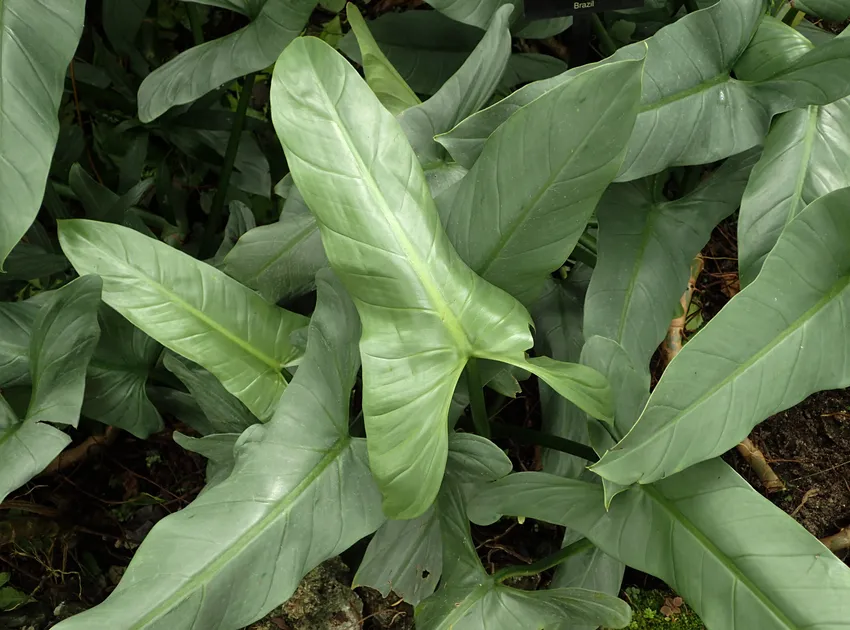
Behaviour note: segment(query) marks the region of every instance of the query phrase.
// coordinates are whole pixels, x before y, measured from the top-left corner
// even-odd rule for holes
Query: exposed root
[[[108,426],[104,434],[95,436],[90,436],[83,442],[75,447],[62,452],[44,469],[40,475],[47,475],[56,473],[65,470],[78,464],[85,460],[91,452],[97,451],[98,449],[112,444],[116,439],[120,430],[112,426]]]
[[[850,549],[850,527],[845,527],[844,529],[833,535],[820,539],[821,542],[834,553],[845,550]]]
[[[765,489],[767,493],[771,493],[784,490],[786,485],[783,482],[770,466],[761,450],[757,448],[750,438],[746,438],[737,446],[737,450],[754,471]]]
[[[681,298],[680,303],[682,310],[682,314],[671,321],[666,337],[661,346],[660,351],[662,366],[666,367],[681,350],[683,345],[685,328],[692,298],[698,277],[702,271],[704,263],[701,255],[697,255],[691,265],[691,271],[687,288]]]

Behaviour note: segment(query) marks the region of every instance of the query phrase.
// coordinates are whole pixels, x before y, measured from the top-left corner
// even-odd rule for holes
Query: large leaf
[[[99,338],[97,311],[100,300],[101,281],[96,277],[84,277],[76,280],[51,294],[42,306],[34,320],[28,349],[30,376],[32,391],[25,419],[19,422],[6,401],[0,395],[0,501],[45,468],[71,441],[68,435],[46,423],[77,425],[83,400],[86,369]]]
[[[0,271],[8,254],[29,228],[40,208],[47,178],[60,127],[57,113],[64,87],[66,69],[76,49],[83,27],[85,0],[69,0],[57,3],[50,0],[5,0],[0,6],[0,54],[2,58],[0,102],[0,162]]]
[[[642,62],[627,61],[600,66],[554,88],[517,111],[489,137],[478,160],[461,183],[438,198],[445,229],[464,261],[485,279],[515,296],[529,306],[541,292],[547,274],[561,266],[573,249],[604,190],[618,173],[638,110]]]
[[[293,187],[285,203],[277,223],[252,229],[244,234],[225,258],[221,267],[227,274],[256,291],[270,302],[276,302],[281,299],[291,299],[312,289],[316,272],[328,264],[315,221],[297,189]]]
[[[535,591],[518,590],[503,585],[499,575],[488,575],[481,564],[474,546],[466,513],[464,497],[458,484],[447,479],[446,488],[440,494],[437,505],[441,525],[445,574],[440,591],[420,604],[416,610],[416,627],[420,630],[513,630],[519,627],[538,630],[572,627],[577,624],[590,624],[594,627],[623,628],[630,621],[630,608],[616,597],[579,588],[565,588]]]
[[[145,123],[154,120],[174,106],[189,103],[218,87],[248,73],[261,70],[271,65],[286,46],[301,33],[317,3],[316,0],[267,0],[250,24],[224,37],[202,44],[182,53],[150,74],[141,84],[138,95],[140,120]]]
[[[751,81],[734,80],[730,73],[751,40],[763,15],[761,0],[721,0],[718,4],[690,14],[663,28],[648,40],[622,48],[602,63],[646,57],[640,111],[629,144],[629,148],[617,181],[628,181],[659,172],[670,166],[711,162],[742,152],[763,142],[773,115],[811,104],[827,104],[850,93],[850,45],[837,39],[784,66],[779,74]],[[486,138],[515,111],[558,83],[571,80],[587,69],[578,68],[536,85],[530,85],[465,121],[441,141],[460,164],[469,165],[480,151]]]
[[[596,417],[608,417],[609,386],[597,373],[581,366],[560,363],[547,358],[527,359],[524,352],[532,345],[529,314],[516,300],[474,274],[460,259],[444,233],[420,165],[397,122],[383,107],[349,64],[321,40],[303,37],[287,48],[276,65],[272,89],[274,119],[295,182],[317,219],[327,257],[356,302],[363,326],[361,345],[364,387],[363,404],[372,470],[385,496],[384,511],[392,518],[415,518],[432,504],[440,485],[448,452],[446,419],[455,385],[469,357],[477,357],[513,364],[537,375]]]
[[[761,269],[764,259],[775,244],[783,228],[807,205],[825,194],[850,185],[850,98],[844,98],[827,105],[795,110],[782,115],[774,123],[766,139],[764,152],[761,159],[754,169],[742,201],[738,224],[738,237],[740,278],[742,286],[751,283]],[[765,58],[775,58],[780,51],[788,51],[800,43],[792,36],[796,32],[783,25],[782,36],[765,45]],[[804,38],[802,46],[796,46],[806,52],[812,47]]]
[[[97,318],[97,312],[100,302],[102,281],[97,277],[82,277],[53,293],[42,307],[34,321],[30,342],[30,366],[32,393],[26,416],[27,421],[50,422],[77,426],[84,394],[86,370],[97,345],[100,333]]]
[[[600,475],[621,484],[647,483],[669,476],[698,462],[721,454],[745,438],[754,426],[771,415],[795,405],[815,391],[850,386],[850,351],[845,332],[850,295],[850,252],[846,245],[850,236],[850,189],[846,188],[822,197],[810,205],[787,226],[755,281],[735,297],[680,352],[665,371],[637,423],[623,440],[591,468]]]
[[[850,4],[845,0],[796,0],[795,7],[803,11],[807,14],[828,20],[839,22],[845,22],[850,16]]]
[[[291,596],[303,576],[321,562],[339,553],[381,525],[380,496],[369,474],[364,441],[347,435],[350,394],[358,369],[357,339],[359,334],[356,311],[342,289],[327,275],[319,274],[319,303],[310,325],[308,347],[304,360],[283,396],[273,419],[267,425],[256,425],[244,432],[235,446],[236,462],[229,477],[202,493],[191,505],[157,523],[142,543],[117,588],[104,603],[55,626],[60,630],[113,630],[117,628],[184,630],[204,628],[241,628],[258,619]]]
[[[685,197],[669,202],[661,192],[667,176],[661,175],[610,187],[598,205],[598,259],[588,291],[584,319],[586,337],[598,335],[614,340],[625,348],[634,365],[645,369],[667,330],[687,285],[691,262],[707,242],[715,226],[737,209],[753,165],[758,158],[758,151],[750,151],[729,159],[711,176]]]
[[[29,383],[30,376],[29,367],[29,346],[32,327],[39,310],[39,306],[30,300],[25,302],[0,303],[0,329],[3,333],[0,337],[0,389]]]
[[[153,239],[121,226],[84,220],[60,222],[59,237],[64,251],[80,274],[92,273],[100,275],[104,280],[103,300],[144,332],[163,345],[208,369],[261,420],[269,418],[287,383],[281,369],[297,360],[298,351],[289,341],[290,333],[306,325],[306,318],[271,305],[254,292],[212,267]]]
[[[708,628],[778,630],[842,628],[850,614],[850,569],[783,511],[761,496],[721,460],[714,460],[697,465],[665,481],[645,486],[635,486],[615,498],[609,510],[604,507],[601,486],[540,473],[520,473],[501,480],[479,494],[470,505],[470,516],[476,523],[489,523],[500,514],[525,516],[567,526],[589,537],[599,548],[635,568],[663,579],[695,609]]]
[[[370,32],[368,27],[359,10],[354,4],[349,3],[346,8],[346,16],[359,46],[364,73],[367,82],[380,101],[393,115],[397,115],[406,109],[418,105],[421,101],[411,89],[386,57]]]
[[[146,387],[149,371],[154,367],[161,351],[160,345],[108,306],[102,304],[98,317],[101,332],[100,341],[89,364],[87,376],[83,414],[109,425],[121,428],[143,439],[163,428],[162,420],[158,412],[147,396]]]
[[[446,16],[456,21],[481,28],[487,28],[501,7],[507,5],[513,7],[515,16],[519,15],[522,4],[519,0],[428,0],[428,4]]]
[[[240,433],[252,425],[257,423],[257,419],[236,397],[229,393],[213,375],[199,366],[189,362],[176,355],[170,353],[165,355],[163,365],[176,376],[187,388],[209,421],[215,433]]]
[[[413,520],[387,520],[371,540],[353,581],[353,586],[369,586],[379,591],[386,597],[392,591],[414,606],[433,593],[442,573],[443,553],[440,523],[435,506],[431,506],[426,512]],[[485,438],[465,433],[451,433],[449,440],[449,452],[445,475],[449,483],[476,484],[497,480],[511,472],[511,462],[500,448]]]
[[[409,108],[399,114],[399,122],[424,168],[445,160],[445,151],[434,139],[435,135],[448,131],[463,119],[476,111],[488,101],[498,85],[510,57],[511,39],[508,23],[513,7],[504,5],[495,14],[484,36],[457,72],[426,102]]]

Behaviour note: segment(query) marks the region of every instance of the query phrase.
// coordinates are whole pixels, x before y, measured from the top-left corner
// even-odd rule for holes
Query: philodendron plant
[[[285,199],[279,223],[255,228],[250,208],[234,202],[228,227],[214,256],[194,257],[165,228],[159,237],[124,218],[145,187],[105,192],[72,168],[77,194],[90,218],[59,221],[60,248],[80,277],[26,300],[0,303],[0,386],[29,388],[29,404],[21,414],[0,398],[0,498],[46,468],[72,439],[55,425],[76,425],[81,415],[144,437],[162,428],[161,411],[185,421],[198,435],[174,434],[177,443],[208,458],[207,486],[189,506],[159,521],[140,546],[119,585],[102,604],[56,625],[61,629],[241,629],[288,600],[307,571],[371,535],[353,583],[397,594],[415,606],[419,630],[530,630],[629,626],[629,606],[617,597],[626,564],[665,580],[715,629],[830,629],[850,627],[850,569],[798,524],[755,491],[718,457],[744,439],[755,425],[818,390],[850,386],[850,351],[844,330],[850,290],[850,136],[850,38],[819,33],[817,46],[757,0],[726,0],[686,15],[595,64],[579,66],[495,99],[511,69],[511,32],[544,37],[563,29],[566,22],[526,23],[514,3],[431,2],[443,14],[484,30],[467,58],[432,95],[410,86],[353,4],[346,9],[364,75],[321,38],[297,37],[314,4],[294,0],[214,1],[252,19],[240,32],[192,49],[146,76],[139,93],[139,125],[189,103],[221,83],[268,66],[279,53],[271,84],[271,118],[290,172],[275,189]],[[676,313],[692,264],[717,224],[739,210],[741,292],[678,353],[650,392],[650,361]],[[533,564],[487,572],[477,556],[469,522],[489,524],[503,516],[534,518],[567,527],[561,550]],[[543,471],[517,473],[491,433],[512,428],[490,420],[484,388],[514,397],[531,376],[538,378],[544,429],[521,434],[544,447]],[[38,191],[25,179],[0,193],[1,255],[12,249],[27,218],[7,212],[7,194],[28,202]],[[52,95],[73,47],[70,26],[40,75]],[[509,579],[558,567],[548,589],[514,589]],[[316,288],[317,304],[309,317],[278,306]],[[2,182],[20,167],[2,134]],[[185,388],[148,384],[152,371],[165,370]],[[51,19],[82,26],[49,11],[46,0],[32,0]],[[27,113],[14,90],[0,102]],[[227,50],[238,50],[244,63],[224,67]]]

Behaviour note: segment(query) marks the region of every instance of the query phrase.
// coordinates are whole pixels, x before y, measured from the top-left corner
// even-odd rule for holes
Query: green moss
[[[634,587],[625,588],[626,599],[633,609],[633,618],[627,630],[706,630],[698,616],[684,603],[677,607],[675,599],[677,595],[669,591],[653,590],[644,590]]]

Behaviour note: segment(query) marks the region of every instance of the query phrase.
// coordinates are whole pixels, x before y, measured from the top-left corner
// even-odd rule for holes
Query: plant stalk
[[[786,486],[779,476],[775,472],[768,463],[762,451],[748,437],[738,444],[737,449],[739,453],[754,471],[768,494],[784,490]]]
[[[188,3],[186,7],[193,37],[194,45],[198,46],[204,43],[204,38],[201,18],[198,7],[194,4]]]
[[[584,538],[563,548],[538,561],[528,565],[515,565],[506,567],[492,575],[495,582],[500,583],[510,578],[532,576],[543,572],[560,564],[570,557],[589,549],[594,545],[588,539]]]
[[[618,48],[616,44],[612,38],[597,14],[591,14],[592,27],[599,41],[601,50],[604,55],[609,56],[615,53]]]
[[[495,422],[491,422],[490,427],[494,436],[513,439],[518,442],[529,445],[537,445],[562,452],[593,462],[599,461],[599,457],[591,447],[581,443],[531,429],[522,428]]]
[[[201,258],[206,258],[213,255],[214,241],[220,226],[223,209],[243,129],[248,106],[250,102],[255,79],[256,73],[250,73],[245,78],[236,111],[222,166],[220,171],[218,187],[212,202],[201,249]]]
[[[484,398],[483,386],[476,357],[470,357],[466,365],[467,381],[471,406],[473,423],[476,431],[479,435],[486,438],[490,438],[491,434],[489,421]]]
[[[699,10],[699,6],[697,5],[696,0],[685,0],[684,5],[688,13],[692,13]]]

